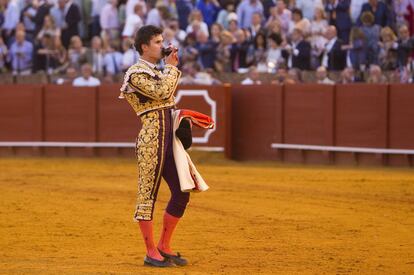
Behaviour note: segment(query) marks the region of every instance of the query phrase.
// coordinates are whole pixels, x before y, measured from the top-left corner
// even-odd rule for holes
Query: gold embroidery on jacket
[[[160,127],[160,121],[158,112],[149,112],[141,117],[142,127],[137,140],[136,148],[138,164],[139,175],[137,204],[135,214],[134,216],[135,220],[152,220],[152,214],[155,198],[153,192],[157,187],[156,174],[156,170],[158,162],[158,158],[157,154],[159,145],[158,143],[158,139]]]

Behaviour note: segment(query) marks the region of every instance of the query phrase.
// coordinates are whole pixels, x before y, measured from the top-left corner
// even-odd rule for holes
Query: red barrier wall
[[[282,142],[283,138],[282,127],[283,129],[282,112],[282,86],[276,85],[262,85],[264,86],[252,85],[247,86],[239,85],[234,85],[232,88],[232,126],[232,157],[239,160],[246,160],[251,159],[255,160],[280,159],[280,152],[270,149],[270,143],[277,141]]]
[[[285,86],[284,106],[284,143],[291,144],[329,145],[334,145],[333,129],[334,125],[334,92],[335,86],[331,85],[325,85],[311,84],[309,85],[289,85]],[[296,150],[286,150],[284,154],[284,159],[291,162],[330,163],[330,155],[327,153],[312,151],[305,152]]]

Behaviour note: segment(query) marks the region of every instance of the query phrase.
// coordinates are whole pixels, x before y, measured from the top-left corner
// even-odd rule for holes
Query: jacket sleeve
[[[175,67],[171,65],[166,65],[162,77],[154,77],[144,72],[140,72],[131,74],[129,81],[130,86],[139,93],[145,96],[154,100],[165,100],[170,98],[173,94],[178,84],[178,81],[182,73]]]

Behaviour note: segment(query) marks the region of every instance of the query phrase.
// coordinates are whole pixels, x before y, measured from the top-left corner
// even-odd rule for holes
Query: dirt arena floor
[[[199,169],[211,188],[208,192],[192,195],[191,202],[173,240],[174,247],[190,260],[190,266],[163,270],[143,266],[144,248],[140,238],[137,224],[131,221],[135,205],[136,181],[136,168],[134,159],[16,158],[0,158],[0,274],[244,274],[414,274],[414,171],[409,169],[319,167],[283,165],[275,163],[240,163],[200,154],[195,156]],[[169,196],[167,187],[163,182],[155,214],[156,236],[159,236],[162,213]]]

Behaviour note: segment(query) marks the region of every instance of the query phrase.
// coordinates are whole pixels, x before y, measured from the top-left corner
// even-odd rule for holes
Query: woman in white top
[[[43,25],[36,38],[39,41],[41,41],[44,35],[47,34],[54,38],[55,37],[60,37],[61,33],[60,29],[56,27],[54,18],[50,15],[46,15],[44,19]]]
[[[280,63],[283,61],[282,50],[281,45],[283,41],[279,33],[273,33],[269,35],[268,40],[268,45],[269,45],[268,49],[266,53],[266,61],[268,66],[268,70],[269,72],[273,72],[278,68]]]
[[[312,22],[310,30],[310,37],[309,42],[311,43],[312,49],[312,57],[313,63],[318,60],[324,49],[327,42],[327,40],[324,36],[324,32],[325,32],[328,26],[328,22],[325,18],[325,14],[323,9],[319,7],[315,9],[314,15],[314,19]],[[320,64],[315,64],[315,68],[316,66]]]

